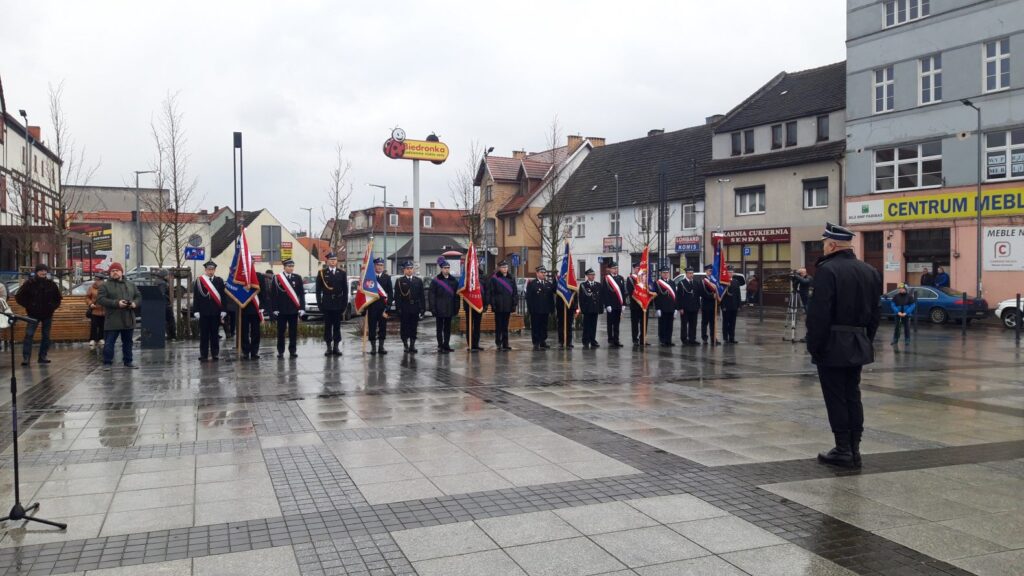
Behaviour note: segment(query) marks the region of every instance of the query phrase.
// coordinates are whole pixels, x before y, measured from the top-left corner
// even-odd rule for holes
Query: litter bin
[[[167,294],[161,285],[141,284],[137,286],[142,296],[141,317],[141,349],[161,349],[165,347],[166,341],[166,324],[165,309],[167,305]]]

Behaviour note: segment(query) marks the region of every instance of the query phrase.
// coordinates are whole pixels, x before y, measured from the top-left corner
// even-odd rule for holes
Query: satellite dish
[[[499,251],[497,247],[492,247],[488,249],[489,254],[493,256],[497,256]]]

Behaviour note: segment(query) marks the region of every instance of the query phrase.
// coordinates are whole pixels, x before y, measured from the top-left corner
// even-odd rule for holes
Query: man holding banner
[[[485,309],[487,295],[480,280],[480,271],[475,246],[471,243],[467,253],[463,273],[459,282],[458,294],[462,299],[467,318],[467,350],[472,353],[483,349],[479,345],[482,315]]]
[[[675,287],[670,279],[671,268],[663,265],[659,270],[659,278],[656,283],[655,309],[658,320],[658,335],[661,346],[666,347],[673,347],[673,328],[677,299]]]
[[[211,260],[204,264],[204,272],[193,285],[193,302],[192,306],[193,316],[199,320],[200,340],[200,354],[199,361],[204,362],[212,358],[213,362],[219,360],[220,349],[219,338],[219,322],[226,316],[225,305],[225,286],[223,280],[215,276],[217,264]]]
[[[227,282],[225,284],[225,292],[236,304],[241,316],[241,333],[240,338],[241,358],[259,359],[260,323],[264,320],[263,308],[267,303],[260,300],[259,293],[266,293],[269,289],[269,281],[265,281],[256,271],[254,259],[250,253],[243,228],[241,234],[236,240],[236,250],[233,257]]]
[[[365,275],[363,280],[364,288],[376,294],[375,298],[366,305],[366,315],[368,326],[368,335],[371,346],[370,353],[374,355],[378,354],[385,355],[384,342],[386,337],[388,310],[392,303],[393,286],[391,278],[385,271],[385,260],[379,257],[373,260],[373,267],[369,274]]]
[[[556,292],[562,303],[557,306],[558,334],[560,346],[564,349],[573,349],[573,332],[575,316],[578,310],[578,301],[575,297],[578,289],[578,284],[573,266],[569,243],[566,241],[564,249],[559,275],[556,282]]]
[[[631,314],[638,325],[634,325],[634,348],[646,346],[646,320],[648,308],[656,293],[650,287],[650,272],[649,246],[645,246],[640,261],[634,265],[634,272],[630,277],[630,282],[627,286],[630,292],[631,306]]]
[[[297,332],[298,318],[305,315],[305,294],[301,277],[294,273],[295,262],[290,259],[282,262],[284,271],[275,275],[273,285],[274,292],[273,303],[273,314],[277,321],[277,358],[283,358],[285,347],[285,330],[287,330],[289,356],[293,358],[297,357]]]

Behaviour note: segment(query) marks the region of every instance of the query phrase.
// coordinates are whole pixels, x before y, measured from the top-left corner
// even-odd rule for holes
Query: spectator
[[[894,346],[898,343],[901,323],[903,328],[905,342],[910,344],[910,322],[916,307],[916,300],[912,294],[908,292],[906,284],[900,284],[898,292],[889,303],[893,312],[897,316],[895,328],[891,343]]]
[[[806,268],[799,268],[793,277],[793,282],[794,290],[798,292],[801,307],[806,314],[809,298],[809,291],[814,278],[808,275]]]
[[[940,266],[936,268],[936,274],[934,280],[934,286],[940,288],[948,288],[950,285],[950,279],[949,275],[945,272],[943,267]]]
[[[933,286],[935,277],[932,273],[931,268],[927,268],[920,278],[920,286]]]
[[[747,301],[748,305],[753,306],[759,303],[760,289],[760,281],[756,276],[756,274],[752,273],[750,279],[746,282],[747,290]]]
[[[95,276],[92,283],[89,287],[86,294],[87,310],[86,314],[90,320],[89,345],[90,349],[94,349],[103,339],[105,310],[97,301],[100,288],[103,284],[103,277],[99,276]]]
[[[27,315],[39,321],[38,323],[27,323],[23,348],[23,357],[22,366],[28,366],[31,359],[33,339],[38,326],[42,324],[42,335],[39,349],[38,364],[50,364],[47,355],[50,345],[50,336],[53,314],[61,305],[62,296],[56,283],[48,278],[49,268],[45,263],[39,263],[35,269],[35,274],[20,287],[16,296],[16,302],[25,308]]]
[[[119,336],[121,338],[123,361],[125,367],[131,369],[139,368],[133,362],[133,334],[136,321],[136,312],[141,304],[141,296],[136,286],[130,281],[123,279],[124,269],[120,263],[115,262],[109,267],[110,279],[101,286],[97,301],[105,310],[103,362],[104,371],[110,371],[114,356],[114,346]]]

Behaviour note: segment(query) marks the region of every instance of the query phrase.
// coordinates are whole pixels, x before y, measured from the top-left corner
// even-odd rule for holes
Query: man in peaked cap
[[[718,322],[716,316],[716,288],[712,282],[708,279],[712,274],[713,266],[707,263],[704,267],[704,277],[699,286],[699,292],[701,303],[701,335],[703,344],[708,344],[708,333],[710,327],[711,339],[714,344],[719,344],[717,337]]]
[[[852,250],[853,231],[827,222],[822,236],[824,254],[816,263],[816,272],[806,320],[807,330],[807,349],[817,367],[830,425],[835,439],[835,447],[817,456],[820,463],[846,467],[861,466],[860,445],[863,428],[863,408],[859,388],[862,366],[873,362],[873,342],[880,320],[879,296],[882,292],[882,277],[875,268],[857,259]]]
[[[641,332],[643,324],[643,317],[646,312],[632,297],[637,287],[639,281],[638,276],[640,266],[640,262],[633,261],[630,274],[626,281],[626,298],[629,302],[631,331],[631,336],[634,348],[640,347],[645,345],[641,336]]]
[[[346,272],[338,266],[337,255],[330,251],[326,256],[326,265],[319,272],[316,279],[316,299],[318,307],[323,314],[325,351],[325,356],[341,356],[340,344],[341,340],[341,323],[343,314],[348,305],[349,291],[348,281]]]
[[[670,278],[671,270],[670,266],[662,266],[659,270],[659,278],[656,283],[656,293],[654,304],[658,321],[658,333],[661,346],[666,347],[673,347],[673,327],[676,310],[676,289]]]
[[[217,264],[211,260],[204,264],[204,274],[197,279],[193,286],[193,301],[192,308],[193,316],[199,321],[200,341],[200,354],[199,361],[204,362],[211,359],[215,361],[219,360],[219,323],[226,315],[226,295],[224,281],[216,275]]]
[[[272,282],[273,290],[272,307],[273,315],[277,321],[277,358],[283,358],[285,347],[285,335],[287,329],[289,356],[293,358],[297,357],[297,334],[298,318],[305,315],[305,294],[302,279],[299,275],[294,273],[295,262],[289,259],[282,262],[284,271],[275,275]]]
[[[432,283],[428,293],[428,307],[431,311],[435,319],[435,329],[439,353],[446,354],[454,351],[450,344],[452,319],[457,316],[459,301],[458,291],[459,287],[457,279],[451,275],[451,265],[442,255],[437,261],[439,272]]]
[[[584,272],[586,280],[580,284],[578,295],[580,302],[580,309],[583,316],[583,326],[582,337],[584,348],[598,348],[599,344],[596,340],[598,317],[603,311],[601,303],[601,286],[596,280],[596,272],[592,269],[588,269]]]
[[[418,324],[421,315],[425,312],[426,302],[423,283],[421,279],[413,275],[415,267],[413,261],[407,261],[402,264],[403,274],[395,283],[395,307],[399,315],[400,327],[400,335],[406,352],[414,354],[418,353],[415,344],[417,338]]]
[[[366,308],[366,319],[368,323],[368,337],[371,345],[370,354],[387,354],[384,345],[389,308],[394,305],[393,301],[394,295],[391,277],[385,271],[386,266],[383,258],[379,257],[373,260],[379,290],[383,292],[381,296]]]
[[[547,278],[547,269],[543,266],[537,266],[536,271],[536,278],[528,282],[525,290],[527,307],[531,318],[531,338],[534,352],[548,348],[546,342],[548,335],[548,319],[556,304],[554,285]]]
[[[677,283],[677,305],[681,318],[681,339],[684,346],[697,346],[696,335],[698,315],[700,308],[700,287],[694,277],[695,268],[685,267],[685,276]]]
[[[606,312],[607,340],[610,347],[621,348],[619,328],[622,312],[626,303],[627,293],[625,280],[618,273],[618,263],[610,260],[607,264],[607,274],[602,285],[602,304]]]
[[[518,300],[517,295],[517,284],[515,278],[510,274],[508,261],[499,262],[497,271],[492,275],[488,283],[488,292],[490,296],[490,307],[494,314],[495,328],[495,342],[497,351],[507,351],[511,350],[509,343],[509,323],[511,314],[515,311]]]

